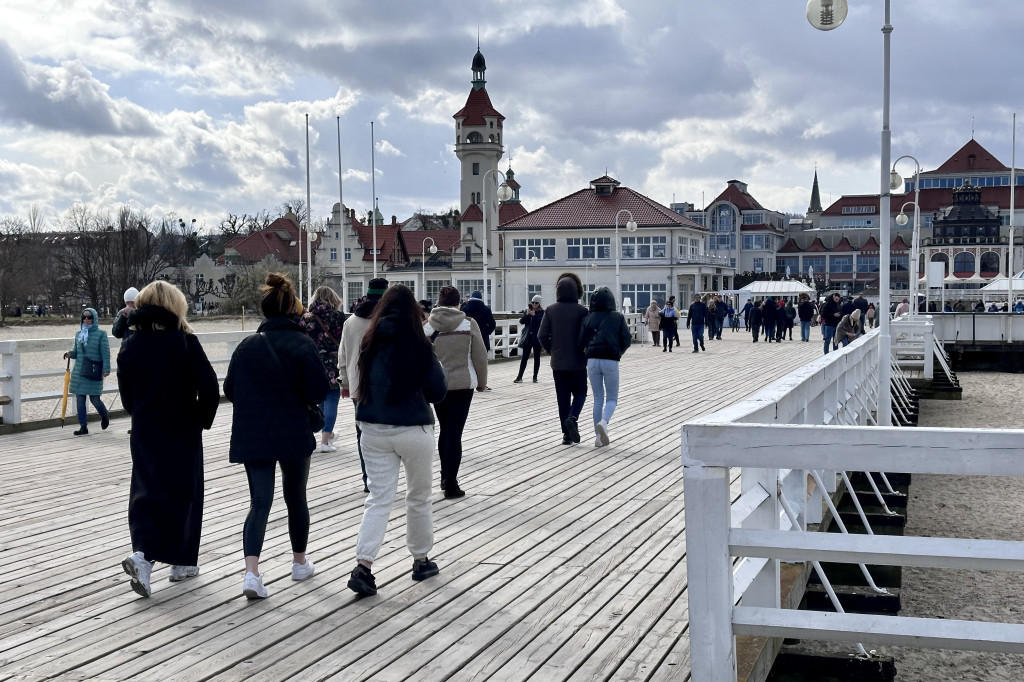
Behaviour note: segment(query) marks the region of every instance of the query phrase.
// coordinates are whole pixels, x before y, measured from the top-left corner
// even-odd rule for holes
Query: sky
[[[606,173],[660,203],[691,202],[700,209],[738,178],[767,209],[804,214],[816,168],[824,205],[844,195],[879,192],[884,4],[882,0],[851,0],[847,22],[831,32],[817,31],[806,21],[804,0],[430,0],[287,0],[4,0],[0,13],[0,216],[25,216],[36,206],[50,228],[76,202],[101,211],[128,205],[159,218],[174,215],[215,230],[226,214],[257,213],[306,196],[306,117],[309,123],[312,219],[324,218],[339,199],[339,126],[344,203],[364,213],[371,205],[371,120],[375,139],[375,192],[385,218],[446,210],[458,204],[460,165],[453,151],[454,119],[471,89],[471,64],[479,38],[491,102],[505,117],[503,167],[514,168],[524,206],[531,211],[581,188]],[[1007,166],[1011,162],[1013,112],[1024,112],[1023,1],[995,0],[974,3],[898,0],[892,3],[892,158],[913,154],[925,170],[935,169],[973,136]],[[911,175],[912,161],[899,167]]]

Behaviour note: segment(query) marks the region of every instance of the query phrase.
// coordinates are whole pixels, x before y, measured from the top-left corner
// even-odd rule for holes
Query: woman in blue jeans
[[[99,328],[97,311],[92,308],[85,308],[82,313],[81,328],[76,334],[73,348],[64,354],[64,358],[76,359],[68,391],[76,395],[77,416],[80,428],[73,433],[77,436],[89,435],[86,402],[87,397],[101,416],[101,429],[106,429],[109,423],[108,412],[100,397],[103,390],[103,379],[109,375],[110,367],[109,341],[105,331]],[[102,376],[97,378],[83,377],[83,371],[86,360],[102,364]]]
[[[632,342],[624,316],[615,310],[615,300],[611,291],[604,286],[595,291],[591,299],[590,312],[584,319],[579,336],[579,345],[587,357],[587,370],[594,398],[593,419],[596,436],[595,448],[609,444],[608,427],[617,404],[619,383],[619,361]]]

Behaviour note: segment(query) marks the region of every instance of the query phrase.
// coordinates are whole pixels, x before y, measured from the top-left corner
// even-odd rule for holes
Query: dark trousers
[[[243,527],[243,544],[244,556],[260,556],[274,494],[276,468],[280,463],[283,495],[288,511],[288,528],[293,553],[302,553],[306,551],[310,520],[306,492],[311,457],[306,457],[301,460],[254,462],[244,464],[250,491],[250,508]]]
[[[721,336],[724,326],[725,322],[725,318],[718,318],[715,322],[716,339],[721,340]]]
[[[691,331],[693,343],[693,349],[698,351],[698,343],[702,348],[704,344],[703,336],[704,330],[704,325],[695,323],[691,327]]]
[[[747,328],[752,332],[753,342],[758,342],[760,329],[758,325],[752,325]]]
[[[586,368],[579,370],[552,370],[559,413],[559,420],[564,433],[564,421],[571,416],[578,421],[587,397],[588,377]]]
[[[663,348],[670,348],[674,342],[675,347],[679,345],[678,330],[676,326],[662,329]]]
[[[531,342],[521,349],[522,355],[519,372],[517,378],[522,380],[532,349],[534,358],[533,377],[535,379],[538,377],[541,357],[541,347],[539,343],[535,338],[531,337]]]
[[[776,325],[775,321],[764,322],[764,330],[766,339],[769,341],[775,339]]]
[[[653,340],[653,345],[656,346],[660,345],[660,330],[652,330],[651,332]]]
[[[101,416],[106,416],[108,412],[99,395],[92,395],[88,396],[81,394],[76,394],[77,415],[80,426],[87,427],[86,398],[91,402]]]
[[[473,397],[474,389],[461,389],[459,390],[449,390],[443,400],[435,405],[439,429],[438,448],[440,461],[441,481],[457,485],[462,456],[462,437]]]

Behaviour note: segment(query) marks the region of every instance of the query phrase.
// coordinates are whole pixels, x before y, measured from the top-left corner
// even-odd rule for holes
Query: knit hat
[[[139,290],[134,287],[129,287],[124,293],[123,298],[125,303],[133,302],[139,294]]]
[[[531,301],[531,302],[536,303],[542,303],[542,299],[541,295],[534,295]]]
[[[482,300],[482,295],[480,291],[473,291],[471,294],[470,298]]]
[[[390,284],[388,280],[384,278],[375,278],[370,280],[366,293],[367,298],[373,300],[380,299],[386,291]]]

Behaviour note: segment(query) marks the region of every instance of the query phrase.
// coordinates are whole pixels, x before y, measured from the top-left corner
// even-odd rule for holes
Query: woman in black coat
[[[242,593],[251,600],[268,596],[258,564],[274,493],[276,469],[279,463],[282,473],[282,491],[288,511],[289,536],[293,553],[292,580],[304,580],[313,576],[315,566],[306,556],[309,526],[309,515],[306,492],[311,455],[316,445],[307,407],[322,403],[328,392],[328,377],[319,356],[319,350],[297,321],[300,308],[291,282],[283,275],[271,272],[261,290],[261,309],[266,319],[255,334],[242,341],[233,353],[224,385],[225,396],[234,404],[229,455],[230,462],[244,464],[250,491],[250,508],[243,528],[243,546],[246,569]]]
[[[132,418],[130,445],[133,464],[128,514],[133,553],[121,563],[132,579],[131,588],[142,596],[151,595],[150,576],[155,560],[171,564],[170,581],[179,581],[199,574],[198,558],[202,521],[204,487],[202,430],[212,427],[220,396],[217,378],[202,347],[185,320],[188,304],[183,294],[169,282],[157,281],[145,287],[136,299],[136,307],[128,322],[135,329],[118,354],[117,377],[123,405]]]
[[[520,325],[527,325],[527,332],[525,343],[521,348],[522,356],[518,375],[513,383],[521,383],[532,351],[534,356],[533,377],[533,382],[537,384],[540,364],[541,348],[538,334],[545,312],[542,306],[542,299],[541,295],[535,295],[520,320]]]

